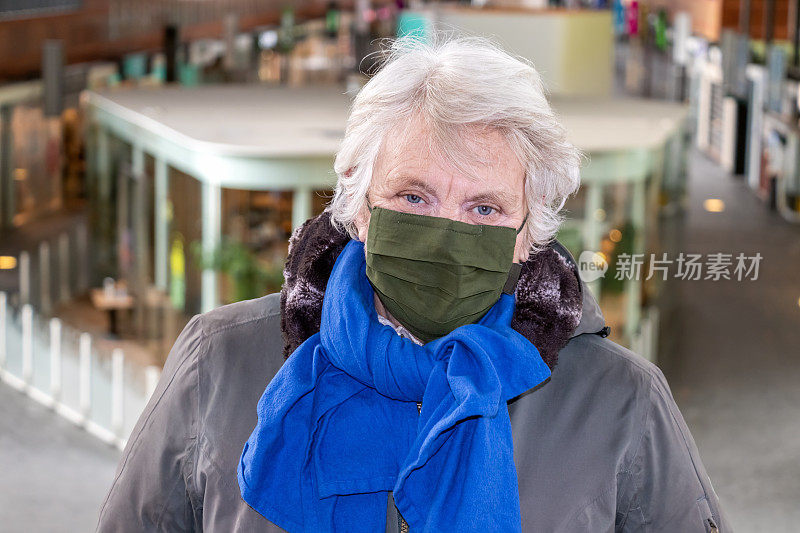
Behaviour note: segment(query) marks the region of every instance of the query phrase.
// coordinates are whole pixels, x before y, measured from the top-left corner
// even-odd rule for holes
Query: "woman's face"
[[[428,149],[427,133],[420,128],[409,134],[388,136],[375,164],[369,197],[371,205],[406,212],[447,218],[473,224],[485,224],[520,228],[526,213],[524,190],[525,170],[500,133],[495,131],[472,129],[469,144],[473,153],[481,162],[472,164],[472,176],[465,175],[442,157]],[[356,222],[360,242],[366,242],[369,224],[369,212],[365,209]],[[524,238],[524,231],[517,236],[514,261],[521,262],[528,259],[528,251]]]

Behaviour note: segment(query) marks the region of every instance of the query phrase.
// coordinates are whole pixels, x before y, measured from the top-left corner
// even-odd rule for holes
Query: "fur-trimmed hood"
[[[532,256],[524,263],[515,291],[516,307],[511,326],[537,346],[543,360],[552,370],[557,363],[558,353],[573,335],[585,332],[598,332],[603,329],[603,319],[598,306],[579,278],[574,258],[555,240],[550,246]],[[284,270],[285,281],[281,293],[281,326],[284,342],[284,357],[288,357],[299,345],[319,330],[323,298],[329,276],[337,257],[351,237],[337,230],[331,222],[329,213],[325,212],[307,221],[293,232],[289,242],[289,253]]]

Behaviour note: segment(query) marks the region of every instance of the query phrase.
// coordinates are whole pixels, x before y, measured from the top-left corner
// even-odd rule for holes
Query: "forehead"
[[[408,181],[429,183],[432,187],[442,180],[452,181],[458,187],[464,189],[487,189],[515,191],[524,183],[524,168],[502,132],[496,129],[475,125],[465,125],[445,131],[433,132],[424,121],[412,119],[393,127],[385,137],[374,168],[373,185],[380,186],[399,185]]]

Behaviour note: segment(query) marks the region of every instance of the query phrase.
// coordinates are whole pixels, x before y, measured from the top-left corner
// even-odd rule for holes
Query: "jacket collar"
[[[552,370],[557,363],[558,353],[573,336],[588,332],[595,333],[603,329],[604,319],[596,301],[579,277],[575,260],[560,243],[554,241],[549,247],[534,255],[524,263],[515,291],[516,307],[511,326],[527,338],[537,347],[543,360]],[[307,221],[293,232],[289,242],[289,253],[284,269],[285,281],[281,291],[281,326],[284,342],[284,357],[288,357],[304,341],[319,331],[323,298],[328,279],[336,258],[350,239],[349,235],[339,231],[332,225],[329,213],[323,213]]]
[[[598,303],[586,284],[579,276],[577,262],[569,251],[558,241],[554,240],[550,247],[559,253],[577,278],[580,280],[580,287],[582,303],[582,310],[580,320],[578,325],[571,335],[573,337],[586,333],[602,334],[607,337],[608,331],[601,331],[606,327],[604,315]]]

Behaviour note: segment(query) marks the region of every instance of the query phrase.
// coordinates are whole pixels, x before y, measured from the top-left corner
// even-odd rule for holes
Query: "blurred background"
[[[693,435],[715,488],[737,531],[798,531],[800,511],[800,0],[476,0],[472,2],[207,0],[34,0],[0,3],[0,467],[0,531],[90,531],[130,431],[156,383],[169,348],[190,317],[220,305],[280,290],[290,231],[323,210],[335,181],[332,159],[342,137],[350,99],[375,71],[380,39],[412,34],[424,39],[435,25],[493,38],[507,50],[530,59],[545,79],[551,103],[577,146],[588,155],[580,192],[566,204],[567,220],[557,238],[573,253],[590,280],[615,340],[661,367]]]

